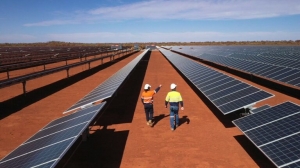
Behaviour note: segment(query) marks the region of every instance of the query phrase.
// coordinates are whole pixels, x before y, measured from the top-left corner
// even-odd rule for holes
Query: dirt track
[[[117,94],[110,103],[102,116],[92,128],[87,142],[83,142],[69,161],[66,167],[142,167],[216,167],[220,168],[235,167],[275,167],[231,122],[235,116],[231,115],[225,116],[203,101],[200,93],[195,92],[192,88],[178,73],[159,51],[153,51],[150,56],[143,59]],[[95,68],[87,72],[79,73],[88,67],[84,66],[72,69],[73,76],[66,80],[66,73],[62,72],[47,76],[28,82],[28,93],[25,100],[21,95],[23,86],[17,85],[6,88],[0,90],[1,111],[0,118],[0,159],[10,152],[52,120],[62,116],[62,112],[68,108],[136,57],[139,53],[123,59],[96,67],[99,63],[94,64]],[[172,82],[176,83],[184,99],[185,110],[180,112],[181,124],[177,130],[171,132],[169,122],[168,109],[164,108],[164,99]],[[143,107],[139,99],[145,83],[149,83],[154,90],[159,84],[163,85],[160,91],[154,97],[155,124],[153,127],[147,127]],[[257,105],[269,104],[275,105],[288,100],[300,104],[299,100],[258,85],[251,82],[246,82],[272,93],[276,96]]]

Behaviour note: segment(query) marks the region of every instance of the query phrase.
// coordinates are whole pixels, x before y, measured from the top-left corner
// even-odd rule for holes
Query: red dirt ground
[[[235,116],[231,115],[225,116],[203,101],[202,96],[195,92],[189,85],[178,73],[161,53],[153,50],[150,57],[143,59],[115,97],[109,103],[103,114],[91,129],[88,141],[81,143],[65,167],[126,167],[192,167],[235,168],[275,167],[231,122]],[[0,159],[1,159],[51,121],[62,116],[64,111],[140,54],[136,54],[110,63],[108,58],[102,66],[100,60],[92,64],[92,72],[82,72],[89,67],[81,66],[70,70],[71,78],[67,80],[65,71],[43,77],[27,82],[27,94],[24,98],[21,84],[11,86],[0,90],[0,142]],[[169,85],[174,82],[178,85],[177,90],[183,95],[185,110],[180,112],[181,124],[174,132],[170,130],[168,111],[164,106],[164,99],[169,89]],[[140,101],[140,95],[146,82],[150,84],[154,90],[161,83],[162,89],[154,97],[155,124],[153,127],[147,127],[143,107]],[[256,105],[261,106],[265,104],[276,105],[285,101],[290,101],[300,104],[300,100],[247,81],[250,84],[276,95]],[[13,76],[26,72],[17,71]],[[5,78],[6,74],[0,74],[0,79]],[[27,72],[35,71],[34,67],[27,70]],[[241,80],[246,81],[242,78],[236,77]]]

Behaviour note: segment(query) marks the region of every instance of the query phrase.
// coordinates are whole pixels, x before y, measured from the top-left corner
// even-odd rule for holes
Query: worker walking
[[[151,90],[150,91],[151,87],[149,84],[145,84],[144,89],[144,91],[142,93],[141,100],[144,106],[146,117],[147,125],[152,126],[153,124],[153,116],[154,112],[153,105],[153,98],[154,94],[156,94],[160,89],[162,85],[159,85],[155,90]]]
[[[179,113],[178,115],[179,109],[179,103],[181,107],[181,110],[184,110],[183,104],[183,100],[181,94],[177,91],[176,90],[177,85],[173,83],[170,86],[171,91],[169,92],[168,93],[165,100],[165,105],[166,109],[169,102],[170,106],[170,121],[171,129],[172,131],[179,126]],[[175,126],[176,124],[176,128]]]

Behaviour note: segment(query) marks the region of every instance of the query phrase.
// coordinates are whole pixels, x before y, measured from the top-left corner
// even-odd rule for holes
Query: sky
[[[187,42],[226,41],[265,41],[300,40],[300,4],[299,0],[1,0],[0,5],[0,43],[30,43],[54,41],[88,43],[123,43],[146,42]]]

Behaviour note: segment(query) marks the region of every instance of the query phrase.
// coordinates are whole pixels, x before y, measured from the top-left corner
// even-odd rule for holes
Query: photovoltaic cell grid
[[[300,163],[300,106],[294,103],[290,102],[286,102],[266,109],[261,111],[233,121],[233,122],[262,152],[278,167],[297,167]]]
[[[53,167],[57,164],[67,151],[80,136],[88,127],[92,121],[99,113],[106,103],[104,102],[100,104],[71,114],[52,121],[42,129],[1,160],[0,163],[0,168],[5,168],[12,167],[16,168],[33,167],[41,167],[45,168],[49,167]]]
[[[242,82],[212,69],[197,63],[191,60],[186,58],[167,50],[160,48],[160,50],[174,66],[186,76],[206,97],[225,115],[226,114],[233,112],[242,108],[246,108],[251,105],[259,101],[272,97],[273,95],[264,91]]]
[[[293,115],[298,112],[300,111],[300,106],[291,102],[285,102],[280,104],[264,110],[258,113],[254,113],[254,114],[243,117],[233,121],[234,124],[243,132],[257,127],[266,123],[273,122],[271,121],[277,120],[284,117]]]
[[[140,61],[145,55],[149,50],[149,49],[143,52],[133,60],[113,75],[102,83],[89,93],[80,100],[65,111],[64,113],[67,113],[78,108],[82,108],[87,105],[92,104],[95,102],[111,97],[127,77],[134,68]]]
[[[283,168],[299,168],[300,166],[300,161],[297,161],[293,163],[285,166],[280,166]]]
[[[172,50],[190,55],[201,59],[219,64],[237,69],[243,71],[267,78],[282,82],[291,85],[295,86],[300,87],[300,47],[264,47],[242,46],[234,46],[236,47],[228,46],[218,46],[210,47],[204,46],[191,48],[186,46],[181,47],[172,47]]]

